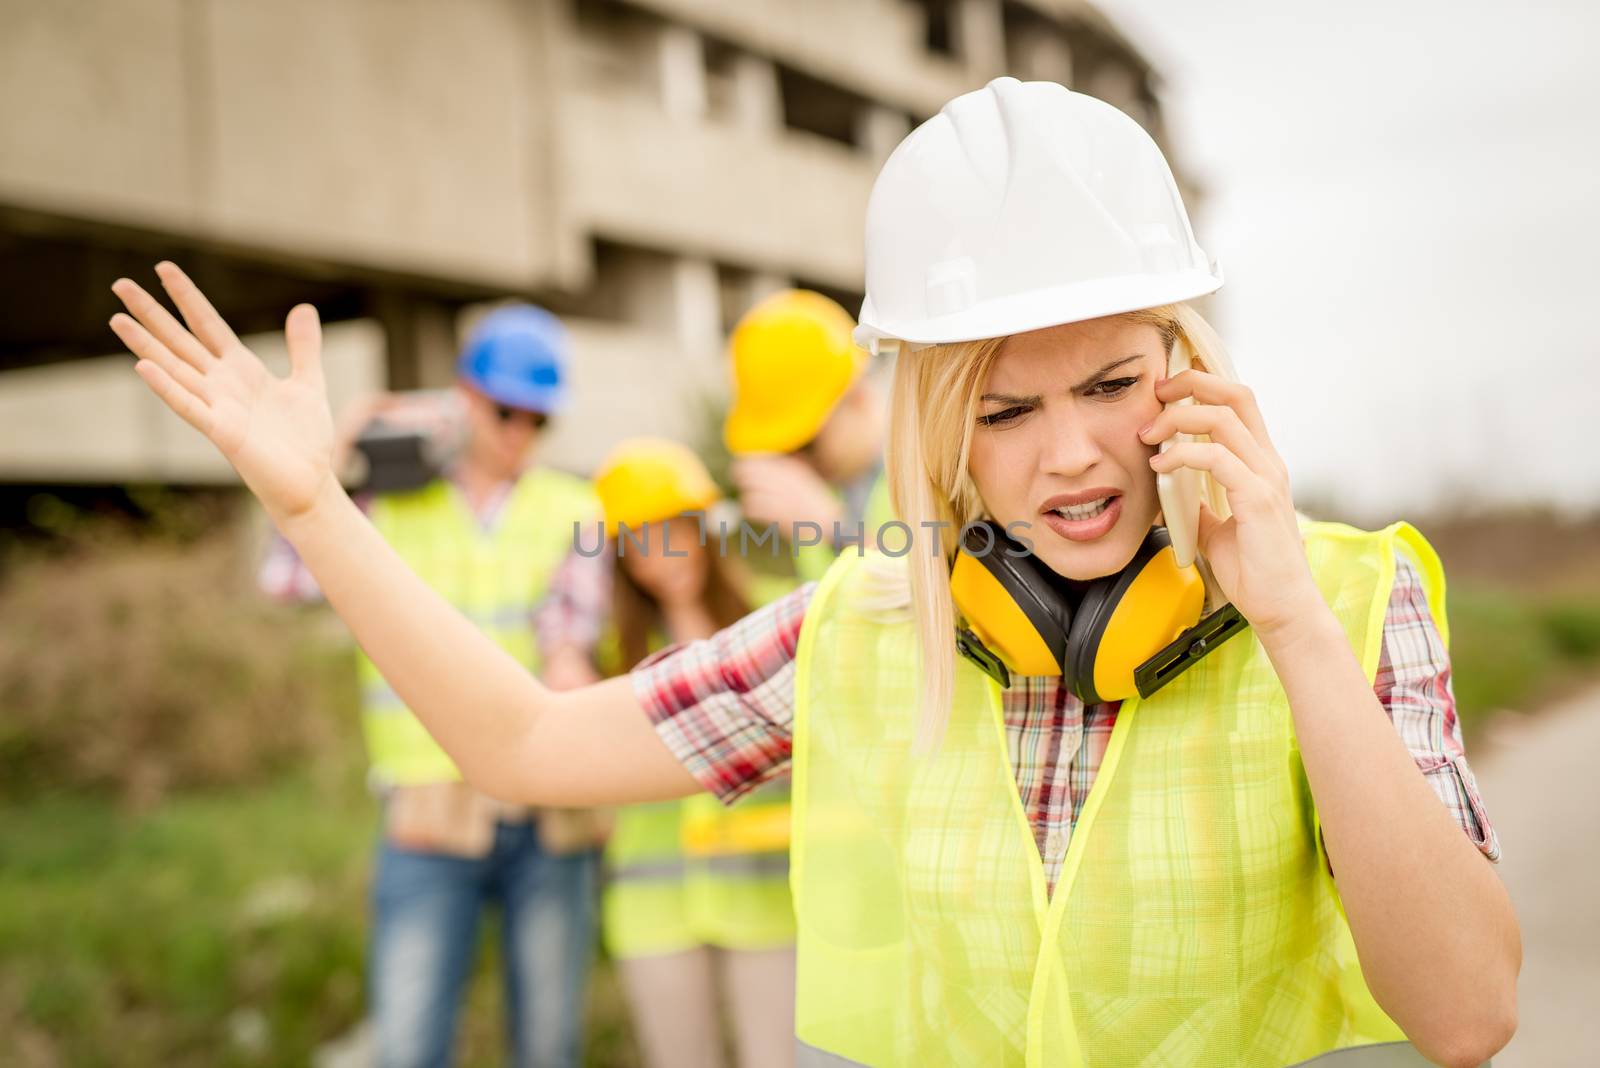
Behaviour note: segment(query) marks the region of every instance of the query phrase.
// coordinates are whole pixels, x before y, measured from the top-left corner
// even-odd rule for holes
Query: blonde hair
[[[942,738],[954,687],[954,609],[948,581],[962,526],[983,516],[984,505],[967,469],[982,388],[1006,337],[910,349],[903,345],[895,366],[886,467],[895,513],[912,528],[912,546],[908,554],[910,587],[901,591],[915,618],[921,654],[922,706],[917,738],[918,751],[932,749]],[[1179,303],[1128,313],[1114,318],[1158,328],[1166,355],[1181,336],[1193,351],[1196,366],[1229,381],[1239,380],[1216,332],[1193,307]],[[1204,478],[1204,499],[1219,519],[1230,515],[1223,488],[1207,473]]]

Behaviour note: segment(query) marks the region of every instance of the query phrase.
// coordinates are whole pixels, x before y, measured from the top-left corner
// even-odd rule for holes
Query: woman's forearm
[[[1446,1064],[1480,1063],[1506,1043],[1515,1027],[1515,982],[1521,959],[1520,935],[1508,895],[1489,863],[1469,841],[1423,779],[1373,691],[1336,618],[1319,601],[1288,626],[1259,636],[1288,695],[1306,774],[1315,801],[1329,858],[1356,942],[1364,975],[1376,999],[1425,1055]]]
[[[398,696],[420,719],[469,780],[490,791],[507,777],[505,763],[554,694],[413,573],[337,484],[330,483],[311,508],[279,524],[328,599]]]
[[[545,686],[413,573],[336,484],[330,483],[311,508],[277,522],[368,656],[471,783],[491,795],[513,803],[571,805],[627,803],[683,797],[701,788],[657,736],[625,677],[558,693]]]

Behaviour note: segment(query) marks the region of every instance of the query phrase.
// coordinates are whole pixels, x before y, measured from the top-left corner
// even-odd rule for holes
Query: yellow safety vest
[[[606,886],[602,898],[602,929],[608,954],[623,959],[677,952],[705,945],[737,950],[769,949],[793,945],[796,936],[789,885],[790,808],[788,782],[767,785],[729,808],[708,793],[676,801],[629,806],[619,810],[605,853]],[[615,649],[614,634],[605,644]]]
[[[602,920],[607,952],[619,959],[669,953],[709,945],[740,951],[792,946],[796,937],[789,885],[789,809],[787,784],[756,793],[728,810],[708,794],[679,801],[625,807],[619,812],[605,855],[607,881],[602,900]]]
[[[493,530],[485,533],[456,485],[441,479],[417,490],[378,496],[369,514],[380,533],[422,579],[535,674],[541,665],[531,619],[554,573],[574,546],[574,523],[583,523],[583,538],[593,538],[600,507],[589,485],[577,477],[546,469],[533,469],[517,481]],[[382,677],[364,653],[359,659],[364,728],[374,782],[392,786],[460,780],[458,769]]]
[[[958,658],[954,702],[943,746],[925,757],[911,751],[920,690],[913,622],[886,620],[862,594],[873,584],[855,554],[844,554],[808,607],[798,650],[794,762],[793,886],[798,918],[797,1065],[1241,1066],[1427,1064],[1372,999],[1325,855],[1285,693],[1253,633],[1238,635],[1152,698],[1122,703],[1104,758],[1072,837],[1053,896],[1018,796],[996,683]],[[1304,528],[1312,573],[1371,679],[1375,673],[1397,550],[1418,564],[1440,632],[1445,634],[1443,573],[1429,545],[1406,524],[1373,533],[1317,522]]]

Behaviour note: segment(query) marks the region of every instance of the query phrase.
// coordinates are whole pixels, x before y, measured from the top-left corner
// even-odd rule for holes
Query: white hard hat
[[[1134,120],[1107,103],[1048,82],[1028,82],[1003,77],[953,100],[906,137],[886,162],[873,187],[866,217],[866,294],[854,339],[872,351],[883,340],[935,344],[995,337],[1191,299],[1221,287],[1222,273],[1197,244],[1170,169],[1155,142]]]

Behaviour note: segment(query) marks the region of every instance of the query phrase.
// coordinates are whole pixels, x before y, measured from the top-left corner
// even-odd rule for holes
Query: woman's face
[[[1158,415],[1162,407],[1154,394],[1154,383],[1165,374],[1167,357],[1156,327],[1110,317],[1013,335],[1003,343],[984,388],[968,468],[991,518],[1032,542],[1034,553],[1056,573],[1077,581],[1113,574],[1128,564],[1157,516],[1159,505],[1149,458],[1156,450],[1140,441],[1138,432]]]
[[[710,563],[708,549],[700,544],[700,528],[695,518],[680,516],[666,521],[646,524],[644,530],[631,533],[621,547],[623,552],[618,562],[642,590],[661,604],[683,604],[699,600],[704,593]],[[647,548],[639,552],[638,543],[642,540]]]

